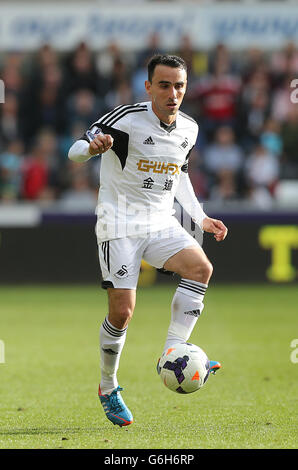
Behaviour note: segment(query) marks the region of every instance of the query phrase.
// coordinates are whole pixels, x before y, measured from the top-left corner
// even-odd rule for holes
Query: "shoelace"
[[[117,389],[113,391],[110,397],[110,404],[111,406],[110,411],[115,412],[120,412],[124,409],[122,405],[118,399],[118,394],[117,392],[122,390],[119,386]]]

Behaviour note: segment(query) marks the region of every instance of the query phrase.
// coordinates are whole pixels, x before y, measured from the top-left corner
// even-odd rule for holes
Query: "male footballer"
[[[100,185],[97,210],[98,221],[96,227],[103,288],[107,289],[109,310],[100,328],[101,375],[99,389],[99,398],[108,419],[114,424],[125,426],[133,423],[133,416],[121,397],[122,388],[118,385],[117,374],[121,353],[125,343],[127,329],[135,307],[137,283],[142,259],[154,267],[177,273],[181,278],[171,304],[171,318],[164,349],[176,343],[187,341],[204,307],[203,301],[213,269],[211,264],[198,242],[185,231],[173,214],[174,196],[203,231],[213,233],[217,242],[224,240],[228,231],[222,221],[210,218],[204,212],[194,193],[188,174],[188,160],[198,135],[198,126],[193,119],[179,110],[187,88],[187,69],[183,58],[171,55],[155,55],[148,63],[148,79],[145,83],[145,89],[151,101],[130,105],[120,105],[92,124],[84,136],[73,144],[69,151],[69,159],[79,162],[83,162],[101,153]],[[217,361],[210,361],[210,371],[214,372],[221,367]]]

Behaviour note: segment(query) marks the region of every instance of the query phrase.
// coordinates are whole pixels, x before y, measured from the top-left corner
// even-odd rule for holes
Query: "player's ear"
[[[147,80],[145,82],[145,88],[148,95],[151,95],[151,82]]]

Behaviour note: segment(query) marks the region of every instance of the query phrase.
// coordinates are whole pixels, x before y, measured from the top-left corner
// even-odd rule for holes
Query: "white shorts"
[[[136,289],[138,281],[142,259],[156,268],[162,268],[168,259],[183,249],[190,246],[196,246],[202,249],[197,241],[190,235],[186,231],[177,221],[172,227],[152,233],[146,238],[131,237],[115,239],[99,243],[99,259],[103,278],[102,287],[106,289],[110,287],[115,288]]]

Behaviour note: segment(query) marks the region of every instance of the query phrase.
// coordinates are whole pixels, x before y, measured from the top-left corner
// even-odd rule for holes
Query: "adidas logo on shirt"
[[[143,144],[155,145],[155,143],[150,135],[148,138],[144,140]]]

